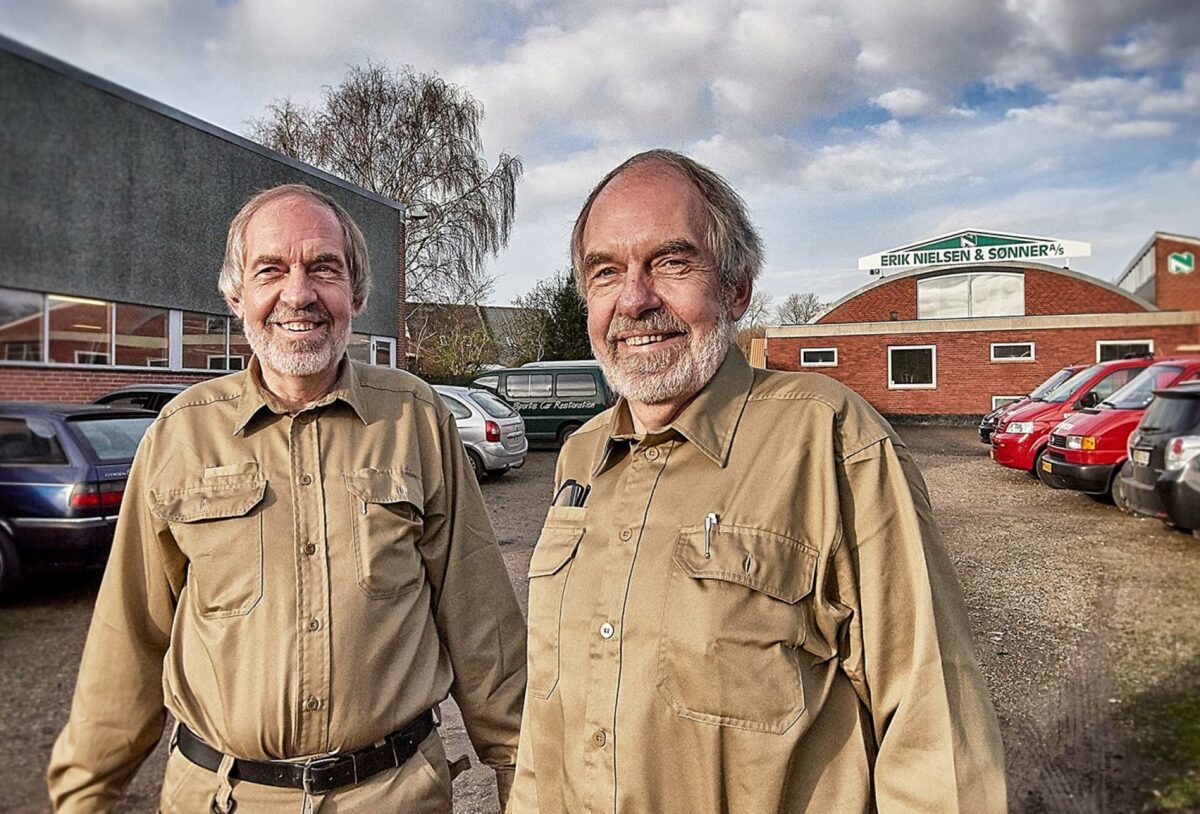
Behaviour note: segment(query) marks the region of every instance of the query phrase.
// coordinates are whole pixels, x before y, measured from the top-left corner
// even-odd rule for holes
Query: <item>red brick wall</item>
[[[1156,286],[1156,303],[1161,310],[1200,310],[1200,270],[1185,274],[1172,274],[1167,271],[1167,259],[1169,254],[1190,252],[1194,257],[1200,258],[1200,246],[1160,237],[1156,242],[1155,250]]]
[[[158,371],[124,371],[100,369],[94,370],[79,369],[57,370],[45,367],[16,367],[0,366],[0,401],[40,401],[86,403],[103,394],[122,386],[141,383],[195,383],[212,377],[201,374],[183,374]]]
[[[1156,355],[1167,355],[1182,345],[1195,345],[1200,339],[1200,332],[1195,325],[1162,327],[1095,329],[1060,329],[1023,331],[922,333],[814,338],[771,338],[767,345],[767,366],[772,369],[809,371],[829,375],[857,391],[882,413],[897,415],[975,415],[991,410],[991,396],[1026,394],[1057,370],[1068,364],[1091,364],[1096,360],[1096,340],[1153,339]],[[888,345],[936,345],[937,389],[927,390],[889,390],[887,385]],[[990,362],[990,343],[1034,341],[1036,361],[1030,362]],[[799,367],[800,348],[838,348],[838,367]]]
[[[1089,313],[1120,313],[1141,312],[1146,310],[1124,296],[1088,281],[1039,269],[1025,269],[1025,316]],[[917,275],[884,283],[844,303],[818,320],[818,324],[853,323],[891,320],[891,311],[897,312],[896,320],[917,320]],[[1195,291],[1200,303],[1200,286]]]

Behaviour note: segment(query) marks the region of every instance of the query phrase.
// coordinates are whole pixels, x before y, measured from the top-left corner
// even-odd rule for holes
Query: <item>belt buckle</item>
[[[329,792],[331,788],[319,792],[313,790],[313,772],[331,768],[346,759],[350,760],[353,769],[354,783],[358,783],[358,775],[356,762],[352,754],[335,754],[326,756],[310,758],[304,763],[302,773],[302,786],[305,793],[309,795]]]

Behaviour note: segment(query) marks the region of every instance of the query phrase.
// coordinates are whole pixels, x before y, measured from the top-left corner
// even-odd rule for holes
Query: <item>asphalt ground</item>
[[[1078,494],[1052,491],[1027,475],[994,465],[971,429],[958,427],[900,427],[926,478],[945,543],[958,570],[971,618],[976,650],[1000,719],[1008,757],[1011,811],[1029,814],[1200,810],[1200,541],[1152,521],[1133,518]],[[78,663],[99,580],[98,571],[38,575],[0,609],[0,765],[6,769],[0,812],[48,811],[43,776],[51,747],[68,714]],[[482,486],[512,582],[524,607],[528,564],[550,494],[556,452],[536,449],[524,468]],[[456,811],[477,814],[496,811],[490,770],[476,766],[456,781]],[[162,744],[135,779],[118,812],[154,812],[165,758]],[[451,757],[470,750],[453,704],[446,704],[443,731]]]

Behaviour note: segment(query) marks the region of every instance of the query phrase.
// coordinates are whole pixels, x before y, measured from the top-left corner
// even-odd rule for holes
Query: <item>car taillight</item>
[[[1200,436],[1180,436],[1172,439],[1167,443],[1165,461],[1165,470],[1176,470],[1184,468],[1190,461],[1200,453]]]
[[[494,421],[488,419],[485,423],[485,428],[486,440],[490,442],[497,442],[501,440],[499,425]]]
[[[122,502],[125,486],[124,482],[96,483],[87,482],[76,484],[70,499],[70,506],[77,509],[118,508]]]

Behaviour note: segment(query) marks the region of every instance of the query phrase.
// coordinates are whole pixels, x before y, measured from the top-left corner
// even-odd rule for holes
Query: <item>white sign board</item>
[[[870,270],[874,273],[945,264],[988,264],[1007,261],[1022,261],[1043,262],[1074,257],[1091,256],[1090,243],[976,230],[964,230],[860,258],[859,270]]]

